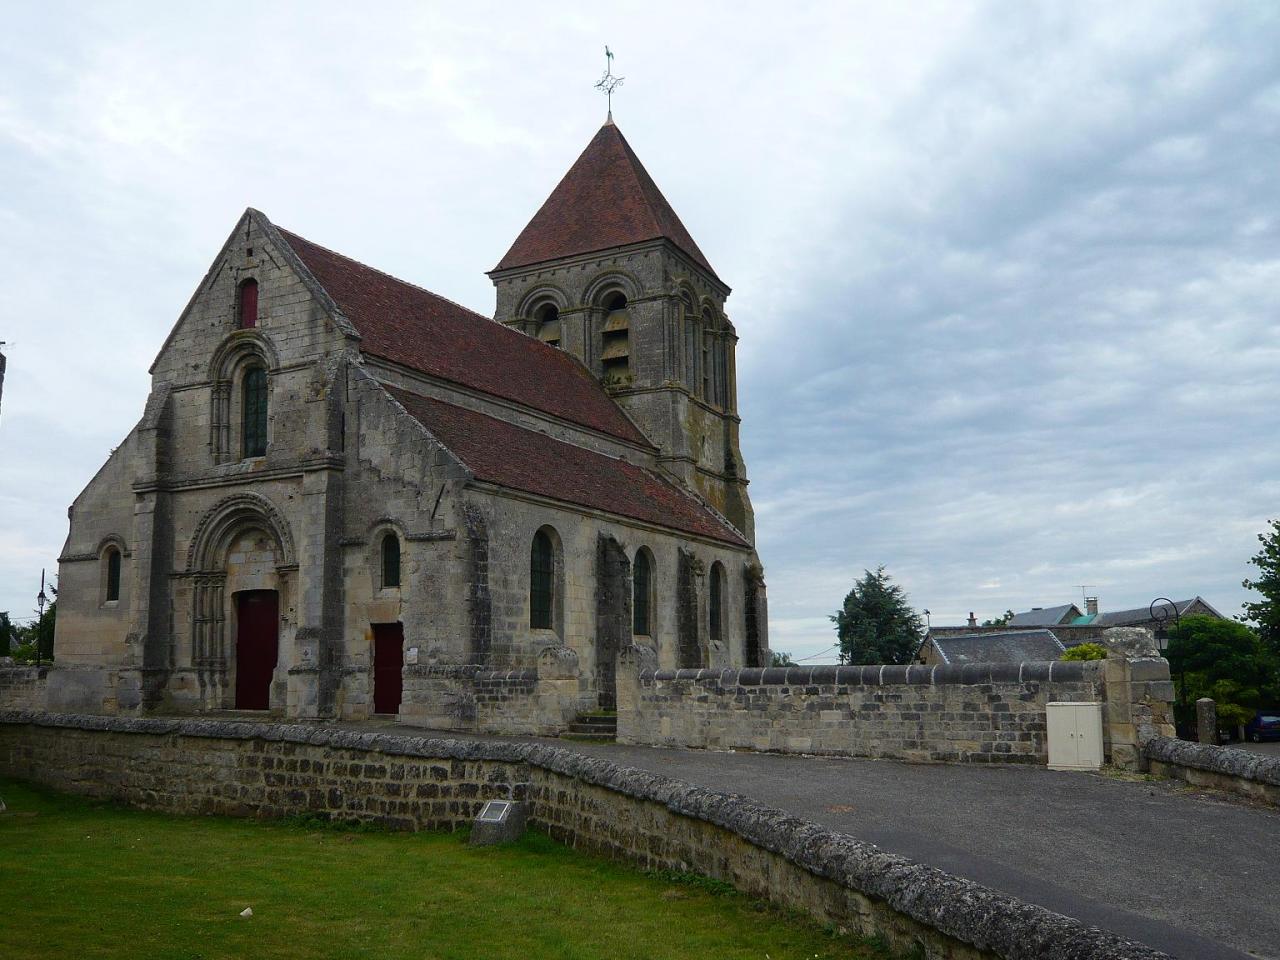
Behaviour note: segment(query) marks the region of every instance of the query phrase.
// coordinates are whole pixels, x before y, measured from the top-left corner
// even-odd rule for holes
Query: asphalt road
[[[898,853],[1191,960],[1252,957],[1280,958],[1280,902],[1275,883],[1280,857],[1280,811],[1208,795],[1169,782],[1021,766],[920,765],[886,761],[662,749],[564,741],[545,741],[726,792],[740,793]]]

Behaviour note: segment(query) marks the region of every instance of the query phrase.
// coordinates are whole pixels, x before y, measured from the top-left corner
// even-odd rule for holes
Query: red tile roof
[[[694,497],[651,470],[585,449],[481,413],[384,385],[386,390],[474,473],[476,479],[515,489],[743,547],[749,544]]]
[[[424,289],[357,262],[277,227],[282,237],[361,334],[361,351],[487,394],[493,395],[633,443],[652,446],[583,365],[571,356]]]
[[[494,271],[498,271],[660,238],[668,239],[714,276],[715,272],[616,126],[611,122],[602,127],[513,244]]]

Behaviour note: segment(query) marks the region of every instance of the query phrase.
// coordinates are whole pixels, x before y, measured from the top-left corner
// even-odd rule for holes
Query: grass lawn
[[[265,823],[224,818],[190,818],[140,812],[49,792],[16,782],[0,781],[8,812],[0,815],[0,957],[155,960],[214,958],[417,958],[473,960],[728,958],[881,958],[888,955],[868,945],[830,935],[812,923],[764,907],[712,883],[659,877],[569,850],[538,834],[507,847],[469,848],[461,834],[359,832],[287,822]],[[254,910],[251,919],[237,916],[247,906]]]

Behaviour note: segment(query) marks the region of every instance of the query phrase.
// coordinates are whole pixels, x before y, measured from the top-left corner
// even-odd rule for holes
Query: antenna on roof
[[[606,69],[601,79],[594,87],[606,95],[608,106],[607,122],[612,123],[611,97],[614,89],[623,84],[624,78],[619,76],[614,76],[611,71],[612,61],[614,56],[606,44],[605,50],[606,56]]]
[[[1091,589],[1095,589],[1097,585],[1076,585],[1081,590],[1082,596],[1082,600],[1087,603],[1089,596],[1088,591]]]

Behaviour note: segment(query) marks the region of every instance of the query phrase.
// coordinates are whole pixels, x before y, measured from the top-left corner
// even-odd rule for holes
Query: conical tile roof
[[[496,272],[661,238],[669,240],[714,277],[716,273],[614,123],[608,122],[600,129],[493,271]]]

